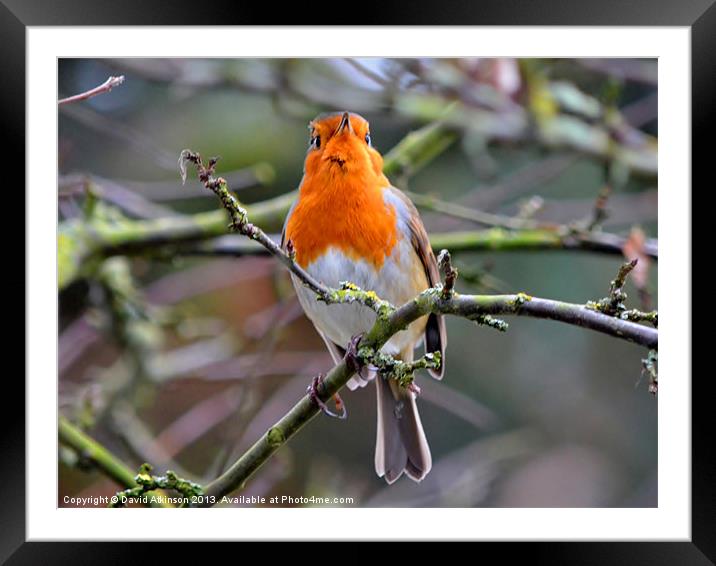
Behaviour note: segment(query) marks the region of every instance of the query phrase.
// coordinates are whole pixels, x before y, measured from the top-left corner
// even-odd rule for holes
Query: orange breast
[[[363,259],[379,270],[397,242],[397,222],[395,209],[385,204],[381,187],[372,175],[342,175],[340,171],[334,171],[330,169],[304,179],[299,194],[299,199],[286,226],[286,239],[292,241],[296,254],[296,260],[301,266],[306,267],[331,247],[339,248],[344,254],[357,260]],[[381,176],[386,185],[388,180]]]

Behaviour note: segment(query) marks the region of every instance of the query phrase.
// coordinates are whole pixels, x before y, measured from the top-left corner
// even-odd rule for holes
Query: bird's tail
[[[395,482],[404,472],[415,481],[421,481],[431,469],[432,463],[430,450],[417,409],[415,393],[401,386],[394,380],[379,375],[375,378],[377,394],[377,431],[375,461],[375,469],[379,477],[384,477],[388,484]],[[412,349],[401,356],[404,361],[412,361],[413,354]]]

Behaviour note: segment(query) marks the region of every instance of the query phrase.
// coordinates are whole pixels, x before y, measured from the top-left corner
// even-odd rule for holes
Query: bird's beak
[[[344,112],[340,123],[338,127],[337,133],[339,134],[343,132],[347,127],[347,131],[352,134],[353,130],[350,120],[350,116],[348,112]]]

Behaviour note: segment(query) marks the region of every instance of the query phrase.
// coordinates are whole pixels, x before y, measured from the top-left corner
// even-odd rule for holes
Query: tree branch
[[[391,336],[422,316],[429,313],[451,314],[477,321],[484,315],[518,315],[553,320],[594,330],[615,337],[628,340],[651,349],[658,349],[658,331],[650,328],[603,314],[580,305],[531,297],[523,294],[491,296],[475,296],[454,294],[448,299],[443,298],[442,289],[431,288],[383,318],[379,317],[372,329],[361,339],[360,348],[364,357],[378,351],[389,340]],[[273,426],[226,472],[205,487],[206,505],[213,505],[220,502],[221,498],[244,485],[254,472],[309,421],[319,413],[319,407],[306,395],[290,411]],[[318,387],[318,396],[324,403],[344,386],[355,372],[344,360],[332,369]]]
[[[103,93],[110,92],[115,87],[122,84],[124,81],[124,76],[110,76],[105,82],[98,86],[82,93],[58,100],[58,105],[62,105],[88,99]]]
[[[134,489],[140,487],[135,478],[136,474],[121,461],[102,445],[79,429],[64,417],[60,416],[58,422],[58,433],[60,442],[76,451],[79,457],[88,461],[116,483],[129,489]],[[170,503],[161,502],[150,504],[154,507],[173,507]]]
[[[562,231],[544,228],[512,231],[499,228],[484,230],[454,232],[432,235],[431,243],[435,249],[448,248],[453,252],[470,251],[564,250],[577,251],[589,251],[611,255],[623,256],[623,250],[628,238],[602,232],[590,232],[575,230]],[[645,242],[643,252],[653,259],[658,260],[658,240],[650,239]]]
[[[183,182],[186,178],[186,162],[194,163],[199,178],[205,187],[216,194],[229,214],[231,219],[230,228],[235,231],[257,242],[262,246],[272,255],[278,259],[309,288],[323,300],[328,303],[332,292],[299,266],[295,262],[291,253],[285,251],[260,229],[248,221],[248,213],[239,203],[235,196],[230,193],[227,186],[226,180],[221,177],[215,178],[213,174],[218,158],[211,158],[206,166],[198,153],[186,149],[181,152],[179,163]]]
[[[453,232],[468,241],[473,241],[475,246],[484,236],[489,236],[490,244],[498,249],[510,239],[513,248],[536,247],[540,244],[546,249],[586,250],[618,255],[622,255],[627,238],[594,230],[597,222],[585,227],[574,225],[564,225],[513,216],[495,214],[434,198],[431,196],[405,191],[417,207],[483,225],[504,230],[498,231]],[[645,241],[644,253],[654,259],[658,259],[658,243],[655,238]],[[441,243],[434,248],[449,247],[455,252],[459,248],[455,246],[445,246]],[[601,204],[602,199],[596,201]],[[444,235],[437,235],[438,239]]]
[[[284,251],[261,230],[249,222],[247,213],[229,192],[223,179],[213,177],[214,159],[205,167],[198,154],[186,150],[181,156],[195,165],[203,184],[218,195],[232,220],[231,227],[253,239],[282,261],[288,268],[317,294],[317,298],[329,303],[345,303],[358,302],[374,310],[377,314],[375,325],[360,341],[358,353],[360,360],[376,360],[380,355],[380,349],[393,335],[424,315],[431,313],[456,315],[504,330],[504,324],[491,318],[495,315],[520,315],[553,320],[587,328],[642,345],[654,350],[658,350],[658,331],[585,306],[531,297],[525,294],[486,296],[457,294],[453,288],[456,273],[450,264],[448,253],[441,253],[441,267],[446,276],[446,284],[426,290],[413,300],[397,309],[370,291],[364,291],[346,282],[341,289],[329,289],[317,282],[294,262],[293,255]],[[309,395],[302,399],[223,474],[207,486],[203,491],[205,497],[199,500],[201,505],[215,505],[221,498],[243,485],[251,476],[266,461],[305,424],[319,412],[319,406]],[[146,490],[125,466],[94,441],[61,417],[59,424],[60,441],[86,455],[108,475],[133,492]],[[317,397],[324,403],[338,392],[356,371],[355,365],[344,361],[334,367],[316,388]],[[415,368],[440,361],[427,358],[414,367],[402,368],[409,379]],[[622,288],[626,275],[621,272],[612,285],[612,295]],[[175,477],[160,478],[176,485]],[[201,490],[199,486],[191,485],[191,489]]]
[[[360,302],[377,313],[375,325],[360,339],[357,350],[357,359],[362,362],[382,359],[380,349],[394,334],[404,329],[417,319],[430,313],[455,315],[503,330],[507,329],[503,322],[492,319],[492,315],[519,315],[552,320],[591,329],[618,338],[627,340],[654,350],[658,350],[658,331],[603,312],[588,305],[580,305],[532,297],[522,293],[510,295],[483,296],[479,295],[460,295],[453,290],[457,271],[451,266],[449,253],[444,250],[439,254],[441,269],[445,276],[445,284],[428,289],[398,309],[382,300],[374,292],[362,290],[350,283],[343,283],[340,290],[330,289],[315,284],[317,299],[332,303]],[[333,367],[324,380],[316,382],[317,403],[310,395],[303,398],[223,474],[204,488],[205,498],[199,504],[209,506],[221,503],[221,498],[243,485],[258,468],[320,411],[320,406],[337,393],[357,370],[356,365],[345,360]],[[184,149],[180,162],[184,176],[183,164],[186,159],[195,165],[200,178],[207,188],[216,193],[232,219],[231,227],[264,245],[271,254],[275,255],[309,287],[314,288],[314,280],[294,262],[293,255],[282,250],[257,227],[249,223],[246,212],[228,191],[224,179],[213,177],[214,159],[205,167],[199,155]],[[611,287],[610,296],[621,292],[626,276],[631,268],[623,267]],[[401,381],[401,385],[411,385],[413,367],[401,367],[406,379]],[[420,362],[425,366],[429,363],[440,362],[432,359]],[[384,360],[390,366],[391,360]]]
[[[601,232],[582,233],[577,231],[565,234],[549,229],[520,230],[516,231],[497,228],[482,230],[437,233],[430,235],[431,246],[435,249],[449,248],[453,253],[463,252],[488,251],[496,252],[550,250],[585,251],[622,257],[624,246],[629,238]],[[238,257],[254,255],[267,255],[268,251],[261,246],[234,235],[225,235],[198,242],[189,242],[177,244],[173,250],[177,255],[198,256],[225,256]],[[658,261],[658,243],[656,239],[650,239],[645,242],[643,253]]]
[[[181,496],[180,500],[186,502],[191,502],[193,498],[200,497],[203,493],[201,486],[191,481],[180,478],[172,471],[167,471],[165,475],[160,476],[152,475],[152,466],[144,462],[140,468],[139,472],[134,479],[137,484],[135,487],[128,488],[117,493],[108,506],[111,507],[122,507],[128,502],[145,497],[151,503],[154,498],[150,495],[152,491],[160,489],[170,489],[178,492]],[[159,496],[155,498],[159,501],[165,500],[166,496]]]

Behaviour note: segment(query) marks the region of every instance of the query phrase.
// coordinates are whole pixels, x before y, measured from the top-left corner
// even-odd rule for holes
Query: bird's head
[[[381,155],[372,147],[369,124],[364,118],[357,114],[346,112],[336,112],[320,115],[309,123],[310,134],[309,147],[305,163],[305,172],[307,176],[326,174],[331,176],[346,175],[376,176],[382,178],[383,161]]]

